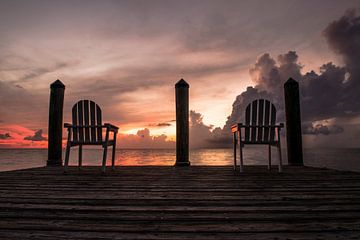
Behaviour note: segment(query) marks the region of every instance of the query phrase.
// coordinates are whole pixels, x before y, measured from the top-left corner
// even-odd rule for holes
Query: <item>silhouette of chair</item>
[[[69,158],[70,152],[70,148],[74,146],[79,146],[78,164],[80,169],[82,165],[82,145],[100,145],[104,148],[103,153],[102,172],[105,172],[106,167],[106,163],[107,151],[108,146],[112,146],[112,168],[114,171],[115,158],[116,140],[116,136],[119,128],[111,124],[107,123],[102,124],[102,115],[100,107],[92,101],[86,100],[81,100],[74,105],[72,109],[72,124],[66,123],[65,122],[64,126],[68,131],[68,139],[67,143],[64,170],[66,172],[68,168]],[[105,138],[103,138],[103,129],[106,129]],[[113,139],[109,140],[111,131],[113,134]]]
[[[231,128],[233,135],[234,161],[234,169],[236,170],[237,166],[236,155],[236,148],[239,143],[240,157],[240,172],[243,172],[244,169],[243,164],[243,149],[246,144],[259,144],[268,145],[268,155],[269,161],[268,166],[269,172],[271,169],[271,146],[274,146],[278,148],[279,158],[279,172],[282,172],[282,158],[281,154],[280,131],[284,126],[283,122],[277,125],[276,124],[276,108],[270,101],[262,99],[255,100],[246,107],[245,118],[245,124],[241,123],[238,123],[232,126]]]

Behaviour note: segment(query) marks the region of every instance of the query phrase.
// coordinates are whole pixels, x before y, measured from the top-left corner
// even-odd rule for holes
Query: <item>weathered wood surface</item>
[[[299,86],[298,82],[291,78],[290,78],[285,82],[284,87],[285,108],[286,124],[287,153],[289,165],[303,166],[303,157],[302,140],[301,119],[300,96],[299,90]]]
[[[51,92],[50,93],[49,113],[48,132],[48,155],[47,166],[62,166],[62,135],[63,127],[62,129],[63,119],[63,108],[65,85],[59,80],[57,80],[50,85]]]
[[[85,167],[80,173],[75,166],[64,176],[61,168],[55,167],[40,168],[0,173],[0,239],[187,239],[360,239],[360,173],[354,173],[304,167],[285,167],[282,174],[267,171],[266,166],[247,167],[247,171],[242,174],[234,173],[232,167],[206,167],[194,166],[189,168],[161,167],[118,167],[115,172],[108,171],[105,175],[101,173],[100,167]]]
[[[190,166],[189,157],[189,85],[184,79],[180,79],[175,85],[176,110],[176,161],[175,166]]]

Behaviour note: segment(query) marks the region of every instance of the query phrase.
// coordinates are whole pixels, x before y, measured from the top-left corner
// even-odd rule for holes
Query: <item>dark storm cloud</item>
[[[201,114],[195,111],[191,110],[190,113],[190,144],[191,148],[204,148],[209,147],[214,148],[231,146],[231,142],[232,140],[227,133],[218,127],[215,128],[211,125],[209,126],[203,123],[203,118]]]
[[[330,47],[341,56],[345,64],[343,68],[330,63],[324,64],[320,69],[320,74],[318,75],[312,72],[305,75],[303,85],[305,85],[302,92],[304,96],[304,107],[305,117],[312,118],[311,113],[317,111],[319,114],[318,118],[330,116],[336,117],[347,116],[349,117],[358,115],[360,112],[360,100],[359,96],[360,90],[360,19],[359,12],[355,10],[349,10],[341,18],[329,24],[324,31],[324,35]]]
[[[336,53],[340,54],[344,61],[346,70],[349,72],[349,77],[343,85],[342,88],[346,91],[346,95],[343,96],[343,101],[341,102],[345,111],[356,113],[360,111],[360,98],[358,97],[360,90],[360,64],[359,66],[360,58],[360,20],[359,11],[353,9],[347,11],[345,15],[338,20],[334,21],[325,29],[324,34],[328,43]]]
[[[317,135],[321,134],[323,135],[336,134],[344,132],[344,131],[343,127],[336,125],[332,125],[328,126],[321,124],[315,124],[307,123],[302,126],[303,128],[303,133],[306,134],[313,135]]]
[[[346,71],[344,67],[338,67],[331,63],[327,63],[320,67],[320,75],[313,72],[306,73],[300,81],[301,91],[301,99],[303,114],[303,119],[308,121],[315,120],[352,115],[354,115],[348,111],[355,112],[360,111],[354,106],[349,105],[350,97],[346,86],[344,83],[346,75]]]
[[[150,130],[146,128],[145,128],[141,130],[138,130],[136,134],[121,134],[119,140],[119,144],[128,148],[144,148],[145,145],[146,147],[147,148],[173,148],[175,144],[175,142],[167,139],[167,137],[164,133],[158,136],[153,136],[150,134]]]
[[[43,135],[42,137],[43,131],[42,129],[41,129],[37,131],[33,134],[35,135],[29,136],[24,137],[24,140],[33,141],[43,141],[47,140]]]
[[[277,108],[277,121],[284,121],[283,85],[287,79],[291,77],[299,81],[301,94],[302,118],[305,123],[308,122],[346,116],[350,114],[349,109],[345,107],[348,100],[346,96],[347,92],[344,86],[345,77],[346,73],[345,68],[336,66],[332,63],[328,63],[321,66],[319,75],[313,71],[302,75],[300,71],[302,67],[298,61],[298,56],[295,51],[290,51],[286,54],[279,55],[277,62],[268,53],[261,56],[250,71],[253,81],[258,84],[254,87],[250,87],[244,92],[237,97],[233,105],[233,111],[226,124],[224,130],[229,129],[232,124],[244,121],[244,110],[249,103],[258,98],[264,98],[269,100],[274,103]],[[310,133],[324,134],[324,131],[304,131],[304,135]],[[359,111],[353,106],[351,112]],[[330,130],[327,134],[332,133]]]
[[[167,127],[172,126],[172,124],[168,122],[161,122],[163,123],[149,124],[150,127]]]
[[[304,129],[304,134],[328,134],[341,132],[342,127],[336,127],[317,125],[315,126],[311,125],[311,121],[323,120],[328,118],[347,117],[357,116],[360,112],[360,100],[359,96],[360,88],[360,18],[358,12],[354,10],[348,10],[344,16],[328,25],[324,31],[325,38],[331,48],[343,58],[345,65],[344,67],[338,66],[330,62],[322,65],[319,72],[311,71],[302,75],[300,71],[302,67],[298,60],[298,56],[295,51],[291,51],[284,55],[280,55],[276,61],[269,54],[265,54],[260,57],[250,71],[253,80],[257,85],[253,88],[248,88],[247,91],[238,96],[233,106],[233,112],[228,121],[226,127],[237,121],[242,117],[240,112],[235,108],[244,109],[249,102],[261,96],[269,99],[275,102],[282,111],[283,107],[283,85],[286,80],[291,77],[299,81],[301,94],[302,114],[304,122],[308,122]],[[283,120],[283,116],[279,116],[279,120]]]
[[[233,109],[224,127],[224,131],[229,132],[232,125],[238,122],[244,122],[244,117],[246,106],[254,100],[261,98],[270,100],[277,108],[277,121],[283,121],[284,119],[283,86],[284,82],[290,77],[297,79],[302,76],[300,72],[301,68],[301,65],[297,63],[298,57],[295,51],[288,51],[290,52],[278,56],[278,61],[272,58],[269,53],[264,54],[258,58],[253,67],[250,68],[249,72],[253,80],[256,84],[255,87],[248,87],[246,91],[237,96],[233,104]]]
[[[1,140],[5,140],[11,138],[11,137],[10,133],[3,133],[5,134],[0,134],[0,138]]]
[[[344,59],[345,67],[337,66],[331,62],[321,65],[319,73],[312,71],[302,74],[301,72],[302,66],[299,62],[297,53],[294,51],[279,55],[276,60],[266,53],[259,57],[254,65],[249,71],[253,81],[256,85],[253,87],[248,87],[246,91],[240,94],[233,103],[233,109],[223,129],[217,131],[218,136],[230,135],[230,128],[233,124],[244,121],[244,111],[247,105],[254,100],[260,98],[268,99],[276,105],[278,112],[277,117],[277,121],[284,121],[283,85],[290,77],[296,79],[300,85],[303,127],[303,133],[311,135],[321,135],[338,134],[344,132],[344,128],[337,124],[332,123],[326,119],[349,118],[358,116],[360,112],[360,100],[359,96],[360,90],[360,18],[358,13],[354,10],[349,10],[344,16],[328,25],[324,31],[324,35],[330,47]],[[211,131],[211,126],[207,126],[202,123],[201,117],[193,114],[196,119],[195,125],[207,140],[215,143],[222,144],[221,138],[213,138],[215,131]]]

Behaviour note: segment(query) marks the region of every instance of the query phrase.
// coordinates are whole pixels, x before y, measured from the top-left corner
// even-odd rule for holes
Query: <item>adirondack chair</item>
[[[282,172],[282,158],[281,154],[280,131],[284,126],[284,123],[275,124],[276,120],[276,108],[270,101],[262,99],[255,100],[246,107],[245,118],[245,124],[241,123],[238,123],[232,126],[231,128],[233,135],[234,159],[234,169],[236,170],[237,167],[236,154],[237,145],[239,144],[240,158],[240,172],[244,172],[243,161],[243,149],[246,144],[259,144],[268,145],[268,160],[269,158],[268,166],[269,172],[271,169],[271,146],[277,147],[279,155],[279,172]]]
[[[87,100],[81,100],[74,105],[72,109],[72,124],[66,123],[65,122],[64,126],[68,131],[68,138],[66,150],[66,155],[65,159],[64,172],[68,170],[69,157],[70,153],[70,148],[74,146],[79,146],[78,165],[80,170],[82,163],[82,145],[100,145],[104,148],[103,153],[102,172],[105,173],[106,166],[107,150],[108,146],[112,146],[112,168],[114,171],[115,162],[116,136],[119,128],[111,124],[107,123],[102,124],[102,113],[100,108],[95,102]],[[106,129],[105,138],[103,138],[103,129]],[[110,136],[110,133],[113,133],[113,138],[109,140]]]

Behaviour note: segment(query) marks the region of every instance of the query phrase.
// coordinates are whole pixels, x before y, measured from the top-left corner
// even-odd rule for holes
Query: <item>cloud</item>
[[[271,4],[273,11],[268,11],[266,4],[259,9],[258,4],[233,2],[227,4],[211,1],[205,6],[199,0],[190,10],[187,3],[142,3],[143,8],[132,2],[102,4],[92,3],[85,10],[80,2],[69,8],[67,4],[22,4],[11,7],[6,4],[0,10],[5,17],[1,23],[3,40],[0,44],[0,103],[1,119],[7,124],[17,124],[32,129],[45,129],[48,111],[48,80],[59,78],[66,84],[64,116],[67,121],[71,116],[71,107],[78,99],[93,99],[102,107],[104,118],[121,126],[128,125],[129,129],[154,123],[159,123],[158,127],[166,127],[173,115],[173,82],[183,76],[191,81],[192,91],[192,103],[199,108],[199,99],[209,102],[209,97],[214,95],[215,88],[227,102],[236,86],[243,87],[246,77],[235,84],[236,79],[241,79],[245,66],[249,66],[249,57],[253,61],[253,54],[298,46],[310,52],[315,47],[305,48],[314,38],[306,39],[310,34],[315,35],[327,19],[333,19],[334,12],[323,11],[323,15],[309,18],[297,22],[293,11],[287,11],[290,3]],[[205,125],[197,111],[193,113],[192,146],[211,146],[224,144],[230,136],[230,127],[233,123],[243,121],[244,108],[255,98],[266,98],[274,102],[278,110],[278,121],[284,121],[283,84],[290,76],[300,82],[302,101],[302,116],[306,124],[311,124],[315,121],[336,117],[350,117],[358,115],[360,107],[358,96],[360,91],[358,78],[359,47],[358,34],[359,22],[357,12],[353,10],[331,23],[324,31],[324,36],[330,47],[344,59],[345,66],[338,66],[333,63],[326,63],[318,69],[304,73],[297,52],[290,51],[277,57],[268,53],[261,55],[251,67],[249,73],[254,84],[236,98],[233,104],[233,109],[223,129]],[[329,4],[317,3],[328,9],[336,9],[336,14],[348,4],[341,2]],[[295,13],[300,16],[307,11],[318,11],[298,4]],[[157,141],[159,146],[168,146],[168,139],[164,135]],[[140,144],[143,138],[135,134],[132,138]],[[94,24],[88,24],[88,18],[94,16]],[[51,27],[46,19],[49,15],[52,19]],[[255,11],[259,13],[259,18],[252,18]],[[53,11],[61,14],[39,14]],[[290,21],[283,21],[286,15]],[[22,138],[33,133],[25,133]],[[35,30],[29,26],[38,26]],[[153,138],[149,133],[148,140]],[[63,37],[59,40],[59,32]]]
[[[344,128],[340,126],[336,125],[329,125],[329,126],[322,124],[317,124],[309,123],[303,125],[303,133],[305,134],[314,135],[318,135],[323,134],[321,135],[338,134],[344,132]]]
[[[4,140],[7,139],[11,138],[11,137],[10,133],[3,133],[5,134],[0,134],[0,139]]]
[[[324,31],[324,35],[330,47],[341,56],[345,64],[345,69],[349,74],[349,78],[343,79],[341,91],[342,90],[347,93],[343,95],[341,100],[342,108],[346,111],[354,113],[359,113],[360,109],[360,101],[358,95],[360,91],[360,67],[359,63],[360,59],[360,21],[359,10],[351,9],[346,12],[344,16],[328,25]]]
[[[226,147],[231,146],[231,139],[228,134],[219,127],[215,128],[211,125],[207,125],[203,123],[203,118],[201,114],[195,111],[191,110],[190,113],[190,127],[189,131],[190,135],[190,148],[206,148],[208,147],[213,148]]]
[[[12,137],[4,139],[0,137],[0,148],[14,148],[12,147],[20,148],[18,147],[25,148],[43,148],[47,147],[47,141],[32,141],[24,140],[24,137],[28,136],[32,136],[34,133],[34,131],[19,125],[12,124],[10,125],[1,125],[0,128],[0,132],[1,132],[5,133],[1,135],[4,135],[8,134]]]
[[[168,122],[160,122],[162,123],[153,124],[149,124],[150,127],[167,127],[172,126],[172,124]]]
[[[43,141],[47,140],[43,135],[42,137],[43,131],[41,128],[40,130],[36,131],[33,136],[28,136],[24,137],[24,140],[33,141]]]
[[[325,119],[348,116],[359,110],[354,107],[348,108],[350,99],[347,95],[348,94],[344,83],[346,75],[345,67],[336,66],[332,63],[328,63],[321,66],[318,75],[314,70],[301,75],[302,66],[298,61],[298,54],[294,51],[289,51],[288,53],[279,55],[276,62],[268,53],[264,54],[258,58],[253,67],[249,71],[253,81],[256,85],[253,87],[248,87],[246,91],[242,93],[238,96],[233,104],[233,109],[224,127],[224,131],[229,131],[230,127],[237,122],[243,122],[245,110],[246,106],[255,99],[262,98],[267,99],[274,103],[277,109],[277,121],[282,122],[285,120],[283,86],[286,80],[291,77],[299,81],[301,98],[302,114],[302,121],[307,125],[303,127],[303,134],[316,134],[321,133],[326,135],[339,132],[336,127],[316,125],[312,125],[311,121],[325,120]]]
[[[173,148],[175,147],[175,142],[168,139],[168,138],[165,134],[157,135],[159,136],[154,136],[150,134],[150,130],[146,128],[145,128],[141,130],[138,130],[136,134],[120,134],[119,141],[119,146],[121,146],[121,148],[158,148],[162,149]]]
[[[44,67],[34,67],[36,68],[24,69],[26,70],[25,74],[21,77],[19,79],[17,82],[21,82],[28,81],[35,78],[38,78],[45,74],[55,72],[61,69],[69,66],[69,64],[64,62],[58,62],[53,65],[54,66],[49,66],[48,68]]]
[[[337,66],[331,62],[326,63],[320,66],[318,73],[312,71],[302,74],[301,71],[303,67],[299,60],[298,54],[294,51],[290,51],[284,54],[280,54],[275,60],[269,53],[262,54],[248,71],[255,86],[249,87],[235,98],[231,115],[227,119],[225,126],[221,129],[212,130],[212,126],[207,126],[202,123],[201,115],[197,113],[192,114],[191,122],[193,123],[195,135],[205,140],[202,142],[211,142],[215,144],[219,138],[214,138],[215,133],[221,136],[227,135],[230,139],[230,127],[237,122],[244,122],[244,117],[246,106],[255,99],[262,98],[267,99],[274,103],[277,109],[277,121],[282,123],[285,119],[284,108],[283,85],[290,77],[296,79],[300,85],[303,127],[303,134],[312,135],[322,135],[339,134],[344,132],[344,128],[339,125],[340,120],[335,124],[327,119],[336,119],[340,118],[343,120],[358,116],[360,112],[360,101],[358,96],[360,91],[360,41],[360,18],[355,10],[347,11],[344,16],[328,25],[324,31],[324,35],[330,47],[344,59],[345,66]],[[196,140],[196,144],[200,145],[200,140]]]

